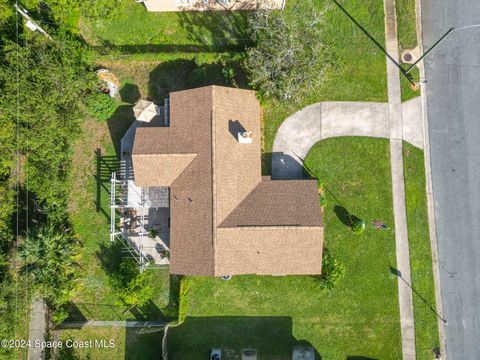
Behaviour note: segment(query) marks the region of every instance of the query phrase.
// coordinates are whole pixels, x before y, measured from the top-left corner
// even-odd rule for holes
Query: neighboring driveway
[[[306,107],[286,119],[280,127],[274,140],[272,158],[272,179],[297,179],[302,177],[303,171],[303,160],[312,146],[318,141],[332,137],[349,136],[363,136],[385,138],[390,138],[389,117],[389,110],[388,103],[368,102],[321,102]],[[418,147],[423,149],[423,131],[420,98],[415,98],[402,104],[403,132],[403,139]]]

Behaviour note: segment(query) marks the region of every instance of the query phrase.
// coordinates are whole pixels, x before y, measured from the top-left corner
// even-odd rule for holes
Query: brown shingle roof
[[[262,180],[260,157],[260,107],[253,91],[214,86],[170,93],[170,128],[137,127],[133,149],[133,157],[135,180],[140,186],[160,186],[170,181],[170,230],[171,272],[179,274],[209,275],[250,273],[289,274],[320,273],[323,232],[316,181],[280,181]],[[242,144],[237,141],[237,132],[246,130],[253,132],[253,141],[249,144]]]
[[[133,162],[133,168],[135,176],[135,181],[137,185],[142,187],[157,186],[171,186],[172,182],[186,169],[197,155],[198,154],[135,154],[132,156]]]
[[[226,275],[253,274],[264,275],[294,275],[321,274],[323,238],[323,227],[301,227],[280,226],[264,227],[221,228],[217,229],[217,239],[215,249],[216,260],[215,265],[215,275],[219,276]]]
[[[295,226],[323,226],[319,201],[316,195],[318,185],[317,180],[262,180],[249,195],[238,205],[220,225],[220,227],[233,227],[274,225]]]

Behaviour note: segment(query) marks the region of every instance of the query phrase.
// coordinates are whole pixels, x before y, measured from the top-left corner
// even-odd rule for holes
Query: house
[[[152,219],[163,219],[163,235],[157,236],[162,248],[168,248],[170,269],[173,274],[222,276],[244,274],[278,275],[297,274],[321,274],[323,239],[323,223],[316,180],[274,180],[261,175],[261,109],[253,91],[217,86],[208,86],[171,93],[164,109],[167,126],[157,126],[154,122],[134,125],[126,135],[130,140],[130,147],[121,146],[123,154],[131,164],[130,168],[128,204],[137,203],[142,210],[141,215],[153,224]],[[158,244],[151,244],[148,248],[154,248]]]
[[[148,11],[157,12],[189,11],[207,11],[211,10],[216,11],[251,10],[258,8],[279,9],[283,9],[285,5],[285,0],[137,0],[137,2],[143,2]]]

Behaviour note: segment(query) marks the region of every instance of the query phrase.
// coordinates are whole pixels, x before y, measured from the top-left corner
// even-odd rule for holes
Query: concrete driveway
[[[311,147],[317,142],[324,139],[343,136],[363,136],[383,138],[390,138],[389,115],[388,103],[370,102],[320,102],[306,107],[286,119],[280,127],[274,140],[272,158],[272,179],[298,179],[302,177],[303,171],[303,160],[307,155]],[[423,148],[423,130],[420,98],[417,97],[402,104],[402,116],[403,120],[402,129],[403,139],[417,147]]]

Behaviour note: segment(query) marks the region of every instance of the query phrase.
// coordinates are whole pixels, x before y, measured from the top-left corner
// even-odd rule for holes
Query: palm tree
[[[75,236],[68,231],[58,229],[52,226],[43,226],[35,228],[27,234],[26,240],[20,251],[21,258],[25,260],[25,264],[23,268],[23,272],[32,276],[34,280],[34,285],[40,295],[44,297],[52,303],[60,303],[67,300],[74,287],[74,280],[77,274],[78,266],[74,259],[78,255],[79,243]]]

